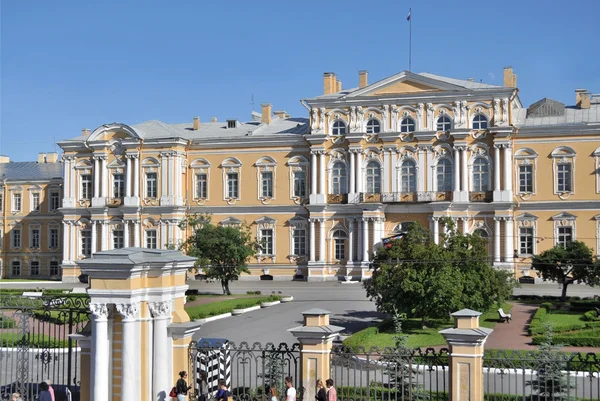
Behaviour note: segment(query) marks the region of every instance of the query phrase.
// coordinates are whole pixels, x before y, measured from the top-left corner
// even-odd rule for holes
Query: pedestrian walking
[[[49,388],[48,384],[45,382],[41,382],[39,385],[39,391],[40,389],[39,396],[39,401],[52,401],[52,397]]]
[[[227,387],[226,382],[224,379],[219,379],[218,383],[219,387],[219,389],[216,396],[216,400],[219,401],[229,401],[230,393]]]
[[[190,385],[189,387],[185,379],[187,378],[187,373],[186,371],[182,371],[180,372],[179,373],[180,379],[177,380],[175,388],[176,397],[178,401],[186,401],[188,391],[192,388],[191,387]]]
[[[270,389],[271,401],[278,401],[278,392],[277,388],[273,386],[274,387],[270,387]]]
[[[52,386],[52,381],[51,383],[50,379],[45,379],[44,382],[46,382],[48,385],[49,391],[51,395],[52,401],[55,401],[55,395],[54,390]]]
[[[293,381],[292,377],[288,376],[289,377],[285,377],[286,393],[286,401],[296,401],[296,390],[293,386]]]
[[[327,394],[325,388],[321,379],[318,379],[316,383],[317,394],[315,395],[315,399],[318,401],[327,401]]]
[[[11,401],[23,401],[21,397],[20,393],[16,392],[17,393],[13,393],[11,397]]]
[[[326,385],[328,389],[327,394],[327,401],[337,401],[337,392],[334,386],[334,382],[331,378],[326,380]]]

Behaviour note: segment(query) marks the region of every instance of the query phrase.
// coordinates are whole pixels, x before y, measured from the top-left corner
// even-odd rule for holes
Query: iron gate
[[[76,343],[68,336],[82,331],[89,321],[89,299],[87,295],[77,294],[48,295],[27,297],[12,295],[0,295],[0,398],[9,399],[12,393],[18,392],[25,401],[37,399],[39,382],[50,381],[54,389],[56,401],[63,401],[67,399],[67,389],[72,393],[74,401],[78,399],[79,387],[80,353]]]

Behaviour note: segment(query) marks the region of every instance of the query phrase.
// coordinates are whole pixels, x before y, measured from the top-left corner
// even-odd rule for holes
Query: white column
[[[97,252],[97,221],[93,220],[91,222],[91,253],[93,254]]]
[[[356,168],[355,163],[354,154],[351,150],[351,152],[349,152],[350,166],[349,184],[348,188],[348,192],[351,193],[355,193],[355,179],[356,175],[355,168]]]
[[[511,144],[506,144],[504,148],[504,176],[505,190],[511,194],[513,190],[512,185],[512,149]],[[511,201],[512,197],[506,200]]]
[[[500,145],[494,145],[494,191],[499,191],[501,190],[500,181]]]
[[[391,192],[394,193],[398,192],[398,178],[396,162],[397,164],[397,158],[394,154],[394,150],[390,150],[391,162],[390,170],[391,178]]]
[[[126,159],[126,170],[125,174],[126,192],[126,197],[131,197],[132,181],[131,157],[127,156]]]
[[[168,162],[168,172],[166,178],[167,176],[167,195],[171,196],[174,195],[173,184],[174,186],[174,158],[173,154],[169,153],[167,158]]]
[[[354,260],[354,218],[349,218],[351,219],[348,219],[349,228],[348,241],[348,262],[352,263]]]
[[[69,177],[70,177],[69,181],[70,189],[70,196],[73,200],[77,197],[76,192],[76,184],[77,174],[74,168],[75,168],[75,159],[71,157],[70,167],[71,167],[69,172],[68,173]],[[71,207],[76,207],[73,203]]]
[[[437,217],[432,217],[433,227],[433,232],[434,242],[435,244],[439,244],[439,218]]]
[[[91,400],[96,401],[107,401],[112,398],[108,395],[113,393],[109,387],[109,380],[112,376],[109,370],[109,364],[110,356],[109,351],[108,328],[108,319],[109,311],[106,304],[90,304],[89,306],[92,313],[92,326],[93,340],[91,352],[92,373],[91,382]]]
[[[74,222],[72,222],[69,227],[70,229],[70,260],[74,260],[73,261],[77,260],[78,252],[79,246],[78,248],[77,239],[78,241],[77,234],[77,228]]]
[[[319,262],[325,262],[325,242],[326,238],[325,229],[325,219],[319,219],[320,236],[319,241]]]
[[[70,193],[71,168],[71,161],[69,157],[64,157],[63,160],[63,171],[64,183],[63,198],[71,198],[75,195]]]
[[[500,260],[501,251],[500,248],[500,218],[496,217],[494,217],[494,262],[499,264]]]
[[[67,221],[64,221],[63,224],[63,260],[66,261],[71,260],[70,255],[70,240],[69,236],[70,232],[70,226],[71,222]]]
[[[468,178],[468,172],[467,153],[467,149],[466,147],[462,147],[461,161],[462,177],[462,191],[467,192],[469,191]]]
[[[177,200],[181,195],[181,191],[180,190],[182,177],[181,170],[181,157],[177,152],[174,157],[174,172],[173,176],[174,182],[174,194]]]
[[[433,182],[436,178],[435,171],[435,167],[433,164],[433,150],[431,146],[425,147],[426,161],[426,172],[427,176],[426,180],[425,191],[434,191],[435,187]]]
[[[383,151],[384,160],[383,163],[384,163],[383,168],[383,184],[382,189],[384,193],[386,193],[390,192],[390,175],[391,171],[390,160],[390,153],[392,152],[385,149]]]
[[[317,163],[317,155],[315,151],[311,152],[311,195],[316,195],[317,193],[317,168],[318,170]]]
[[[102,197],[106,198],[107,196],[108,198],[108,174],[107,161],[107,157],[103,157],[101,165],[102,165],[101,169],[102,173]]]
[[[453,190],[456,191],[460,191],[460,175],[461,171],[460,154],[459,150],[456,146],[454,149],[454,173],[453,177],[454,181]]]
[[[375,247],[378,241],[377,236],[378,238],[379,226],[379,218],[375,218],[371,221],[373,221],[373,231],[372,246],[373,252],[375,251]]]
[[[513,243],[513,222],[512,217],[505,217],[505,225],[504,240],[505,238],[504,247],[504,261],[507,263],[511,263],[513,259],[514,248]]]
[[[462,229],[463,235],[467,234],[468,232],[468,224],[469,218],[467,217],[463,217],[462,220]]]
[[[314,262],[315,261],[316,249],[316,240],[315,235],[316,237],[315,226],[315,220],[311,218],[309,221],[310,232],[309,233],[309,252],[310,262]]]
[[[152,363],[153,367],[152,376],[152,393],[151,400],[155,400],[166,399],[172,385],[170,374],[160,367],[170,360],[168,345],[168,326],[171,319],[171,306],[170,301],[163,301],[159,302],[152,302],[148,304],[151,313],[153,317],[153,359]]]
[[[362,260],[363,252],[363,230],[362,228],[363,224],[362,217],[361,219],[360,217],[356,219],[357,223],[357,229],[356,234],[357,253],[356,257],[357,261],[361,261]]]
[[[424,189],[425,179],[425,162],[424,149],[421,147],[419,147],[417,152],[418,156],[418,161],[417,184],[417,190],[418,192],[422,192],[426,189]]]
[[[139,155],[135,155],[137,156],[134,156],[134,179],[133,196],[135,197],[139,197],[139,178],[140,174],[139,163]]]
[[[100,174],[100,161],[99,157],[94,157],[94,190],[93,197],[100,197],[100,183],[101,179]]]
[[[140,229],[140,222],[139,220],[135,220],[134,223],[134,246],[136,247],[140,247],[140,234],[141,236]]]
[[[369,248],[368,243],[369,235],[368,218],[363,217],[362,220],[362,237],[363,241],[362,252],[363,252],[362,257],[362,261],[364,262],[368,262],[369,260]]]
[[[140,337],[138,328],[139,324],[138,318],[139,314],[139,303],[135,302],[130,304],[116,304],[117,311],[122,315],[122,363],[121,377],[130,380],[135,380],[140,377],[139,368],[139,351]],[[124,385],[120,386],[122,400],[131,400],[137,398],[139,389],[132,385],[128,385]],[[166,337],[163,339],[166,341]]]
[[[325,184],[326,171],[325,166],[325,151],[319,151],[319,193],[323,195],[327,195],[327,190]]]
[[[165,221],[161,220],[160,223],[160,235],[158,239],[157,248],[160,249],[164,249],[165,246],[167,242],[167,233],[166,235],[167,227]]]
[[[102,221],[101,224],[101,244],[100,249],[102,250],[106,250],[110,249],[108,245],[108,225],[106,221]]]
[[[124,220],[124,228],[123,232],[124,238],[124,247],[130,247],[130,234],[129,229],[130,224],[129,220]]]
[[[168,163],[169,159],[167,153],[163,153],[162,155],[161,153],[161,174],[159,178],[161,182],[161,197],[163,197],[167,196],[167,179],[168,181],[167,172]]]
[[[356,154],[356,159],[357,157],[356,164],[356,193],[360,193],[364,192],[363,185],[363,174],[362,163],[363,165],[362,157],[362,153],[363,152],[359,151]]]

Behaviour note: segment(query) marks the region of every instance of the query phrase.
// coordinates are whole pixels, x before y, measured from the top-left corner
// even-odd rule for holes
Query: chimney
[[[516,87],[517,81],[517,76],[518,75],[514,74],[512,66],[506,66],[508,67],[504,67],[504,86],[507,87]]]
[[[0,155],[0,164],[10,163],[8,162],[10,162],[10,158],[11,157],[7,156]]]
[[[38,158],[37,162],[40,163],[46,163],[46,153],[41,152],[39,153],[38,154]]]
[[[576,89],[576,106],[581,109],[589,109],[591,104],[591,93],[589,92],[585,89]]]
[[[363,70],[359,71],[359,88],[363,88],[367,86],[368,86],[368,71],[366,70]]]
[[[266,124],[270,124],[272,119],[272,105],[269,103],[263,103],[265,104],[261,104],[262,110],[262,112],[261,123]]]
[[[83,137],[88,137],[90,134],[90,129],[85,128],[81,130],[81,133]]]
[[[336,90],[336,78],[335,74],[330,72],[326,72],[325,74],[324,72],[324,94],[326,95],[334,93]]]
[[[467,79],[469,82],[474,82],[474,78],[471,77]]]
[[[336,92],[341,92],[342,90],[342,81],[338,79],[336,81]]]
[[[46,162],[49,163],[54,163],[58,162],[58,153],[56,152],[51,152],[46,154]]]
[[[273,114],[281,119],[285,119],[289,117],[289,116],[286,111],[274,111]]]
[[[199,130],[200,126],[200,120],[198,116],[197,116],[193,118],[193,130]]]
[[[216,117],[211,117],[211,118],[210,122],[213,123],[214,123],[218,122],[218,118]]]

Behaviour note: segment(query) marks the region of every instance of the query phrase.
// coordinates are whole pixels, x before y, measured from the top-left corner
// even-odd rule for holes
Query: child
[[[219,401],[229,401],[230,393],[228,389],[227,390],[226,382],[223,378],[218,381],[219,389],[216,396],[216,400]]]

